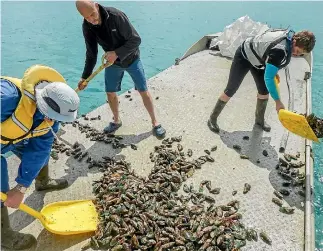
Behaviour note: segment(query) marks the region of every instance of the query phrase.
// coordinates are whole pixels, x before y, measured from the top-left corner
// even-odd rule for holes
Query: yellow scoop
[[[287,110],[283,109],[279,110],[279,119],[282,124],[286,129],[295,134],[304,138],[317,142],[319,142],[318,138],[317,137],[308,123],[305,117]]]
[[[55,202],[47,205],[39,212],[29,207],[23,203],[19,204],[19,209],[27,213],[40,220],[44,227],[49,231],[56,234],[63,235],[70,235],[90,232],[94,232],[96,230],[98,222],[98,216],[94,205],[91,200],[76,200],[74,201],[69,201]],[[1,200],[4,201],[7,199],[7,195],[1,192]]]
[[[279,112],[278,116],[280,121],[285,128],[291,132],[297,135],[310,140],[317,142],[319,141],[317,137],[308,123],[305,117],[301,115],[295,113],[284,109],[280,109]],[[280,78],[278,74],[277,74],[274,79],[275,84],[278,92],[279,94],[280,90],[279,86],[280,84]]]

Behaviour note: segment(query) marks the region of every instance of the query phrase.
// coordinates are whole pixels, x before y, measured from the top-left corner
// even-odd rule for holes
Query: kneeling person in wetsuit
[[[31,247],[36,241],[35,237],[30,234],[25,234],[12,230],[10,226],[8,211],[7,207],[17,208],[22,201],[25,193],[28,188],[35,179],[35,190],[63,189],[69,185],[66,179],[53,179],[49,177],[48,163],[52,146],[54,139],[54,133],[58,132],[59,122],[71,122],[75,120],[79,104],[79,98],[76,92],[66,84],[64,78],[57,72],[53,69],[45,66],[36,65],[29,68],[25,73],[22,79],[1,76],[0,85],[1,83],[1,131],[1,192],[7,193],[7,201],[1,203],[1,247],[16,250],[21,250]],[[7,162],[3,154],[13,152],[21,161],[18,170],[18,174],[15,180],[17,184],[11,190],[9,187],[9,179]]]
[[[274,79],[280,69],[286,67],[289,63],[292,56],[301,56],[312,51],[315,44],[315,37],[313,33],[309,31],[303,31],[296,33],[290,30],[274,30],[270,29],[265,32],[256,36],[248,38],[238,48],[235,53],[230,71],[228,83],[226,88],[219,98],[208,121],[208,125],[211,130],[218,133],[219,129],[217,122],[218,117],[225,106],[230,99],[236,92],[240,86],[246,74],[250,71],[256,83],[258,92],[257,99],[257,104],[255,116],[255,123],[260,126],[263,130],[269,132],[272,128],[265,122],[264,117],[269,95],[275,100],[277,113],[281,109],[285,109],[283,104],[280,99]]]

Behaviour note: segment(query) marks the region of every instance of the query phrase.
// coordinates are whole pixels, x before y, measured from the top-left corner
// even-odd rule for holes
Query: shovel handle
[[[90,75],[87,79],[83,81],[82,85],[86,87],[87,86],[89,81],[93,79],[97,74],[103,70],[103,69],[112,65],[112,63],[108,62],[109,61],[105,62],[105,54],[103,54],[101,58],[101,61],[102,63],[98,69]],[[78,87],[74,90],[77,92],[81,91],[80,90]]]
[[[41,213],[29,207],[23,203],[22,202],[19,206],[19,209],[29,214],[43,222],[45,219]],[[2,201],[6,201],[7,199],[7,195],[1,192],[1,199]]]

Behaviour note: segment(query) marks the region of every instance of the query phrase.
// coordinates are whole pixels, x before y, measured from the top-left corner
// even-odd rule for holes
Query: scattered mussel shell
[[[247,183],[244,184],[243,194],[245,194],[250,191],[251,187],[251,185]]]
[[[284,198],[283,197],[283,195],[278,191],[274,190],[274,195],[280,199]]]
[[[291,195],[289,194],[291,193],[287,190],[285,189],[281,189],[279,190],[280,194],[287,196]]]
[[[241,146],[236,144],[234,144],[233,147],[233,149],[235,149],[239,151],[241,150]]]
[[[133,150],[137,150],[137,146],[134,144],[132,144],[130,145]]]
[[[268,234],[263,231],[261,231],[259,235],[262,240],[269,245],[273,244],[272,243],[272,241],[271,238],[267,235]]]
[[[242,154],[240,156],[241,159],[249,159],[249,156]]]
[[[56,151],[52,150],[50,154],[50,155],[54,160],[58,160],[59,159],[58,154]]]
[[[281,206],[279,210],[281,212],[287,214],[293,214],[295,210],[295,208],[287,207],[283,207]]]
[[[273,199],[272,197],[272,202],[273,202],[277,205],[281,207],[283,204],[283,202],[279,199],[274,197]]]
[[[212,148],[211,146],[211,151],[213,152],[217,150],[217,146],[213,146]]]
[[[204,152],[209,155],[212,153],[207,149],[205,149]]]

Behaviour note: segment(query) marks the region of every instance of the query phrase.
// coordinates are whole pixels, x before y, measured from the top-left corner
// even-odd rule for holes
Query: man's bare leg
[[[142,98],[144,105],[150,116],[152,125],[153,127],[154,135],[155,133],[157,137],[162,137],[165,135],[166,131],[157,121],[154,109],[153,101],[149,91],[142,91],[144,92],[139,92]]]
[[[108,102],[111,110],[113,114],[113,119],[115,123],[119,123],[121,122],[119,116],[119,103],[117,94],[114,92],[108,92],[107,95]]]
[[[117,94],[114,92],[107,92],[107,97],[110,108],[113,114],[113,123],[110,123],[104,130],[104,132],[109,133],[111,133],[117,130],[122,124],[121,120],[119,116],[119,103]]]
[[[155,113],[154,108],[153,101],[151,96],[148,90],[143,92],[139,92],[142,98],[144,105],[150,116],[152,124],[154,127],[158,125],[158,124]]]

